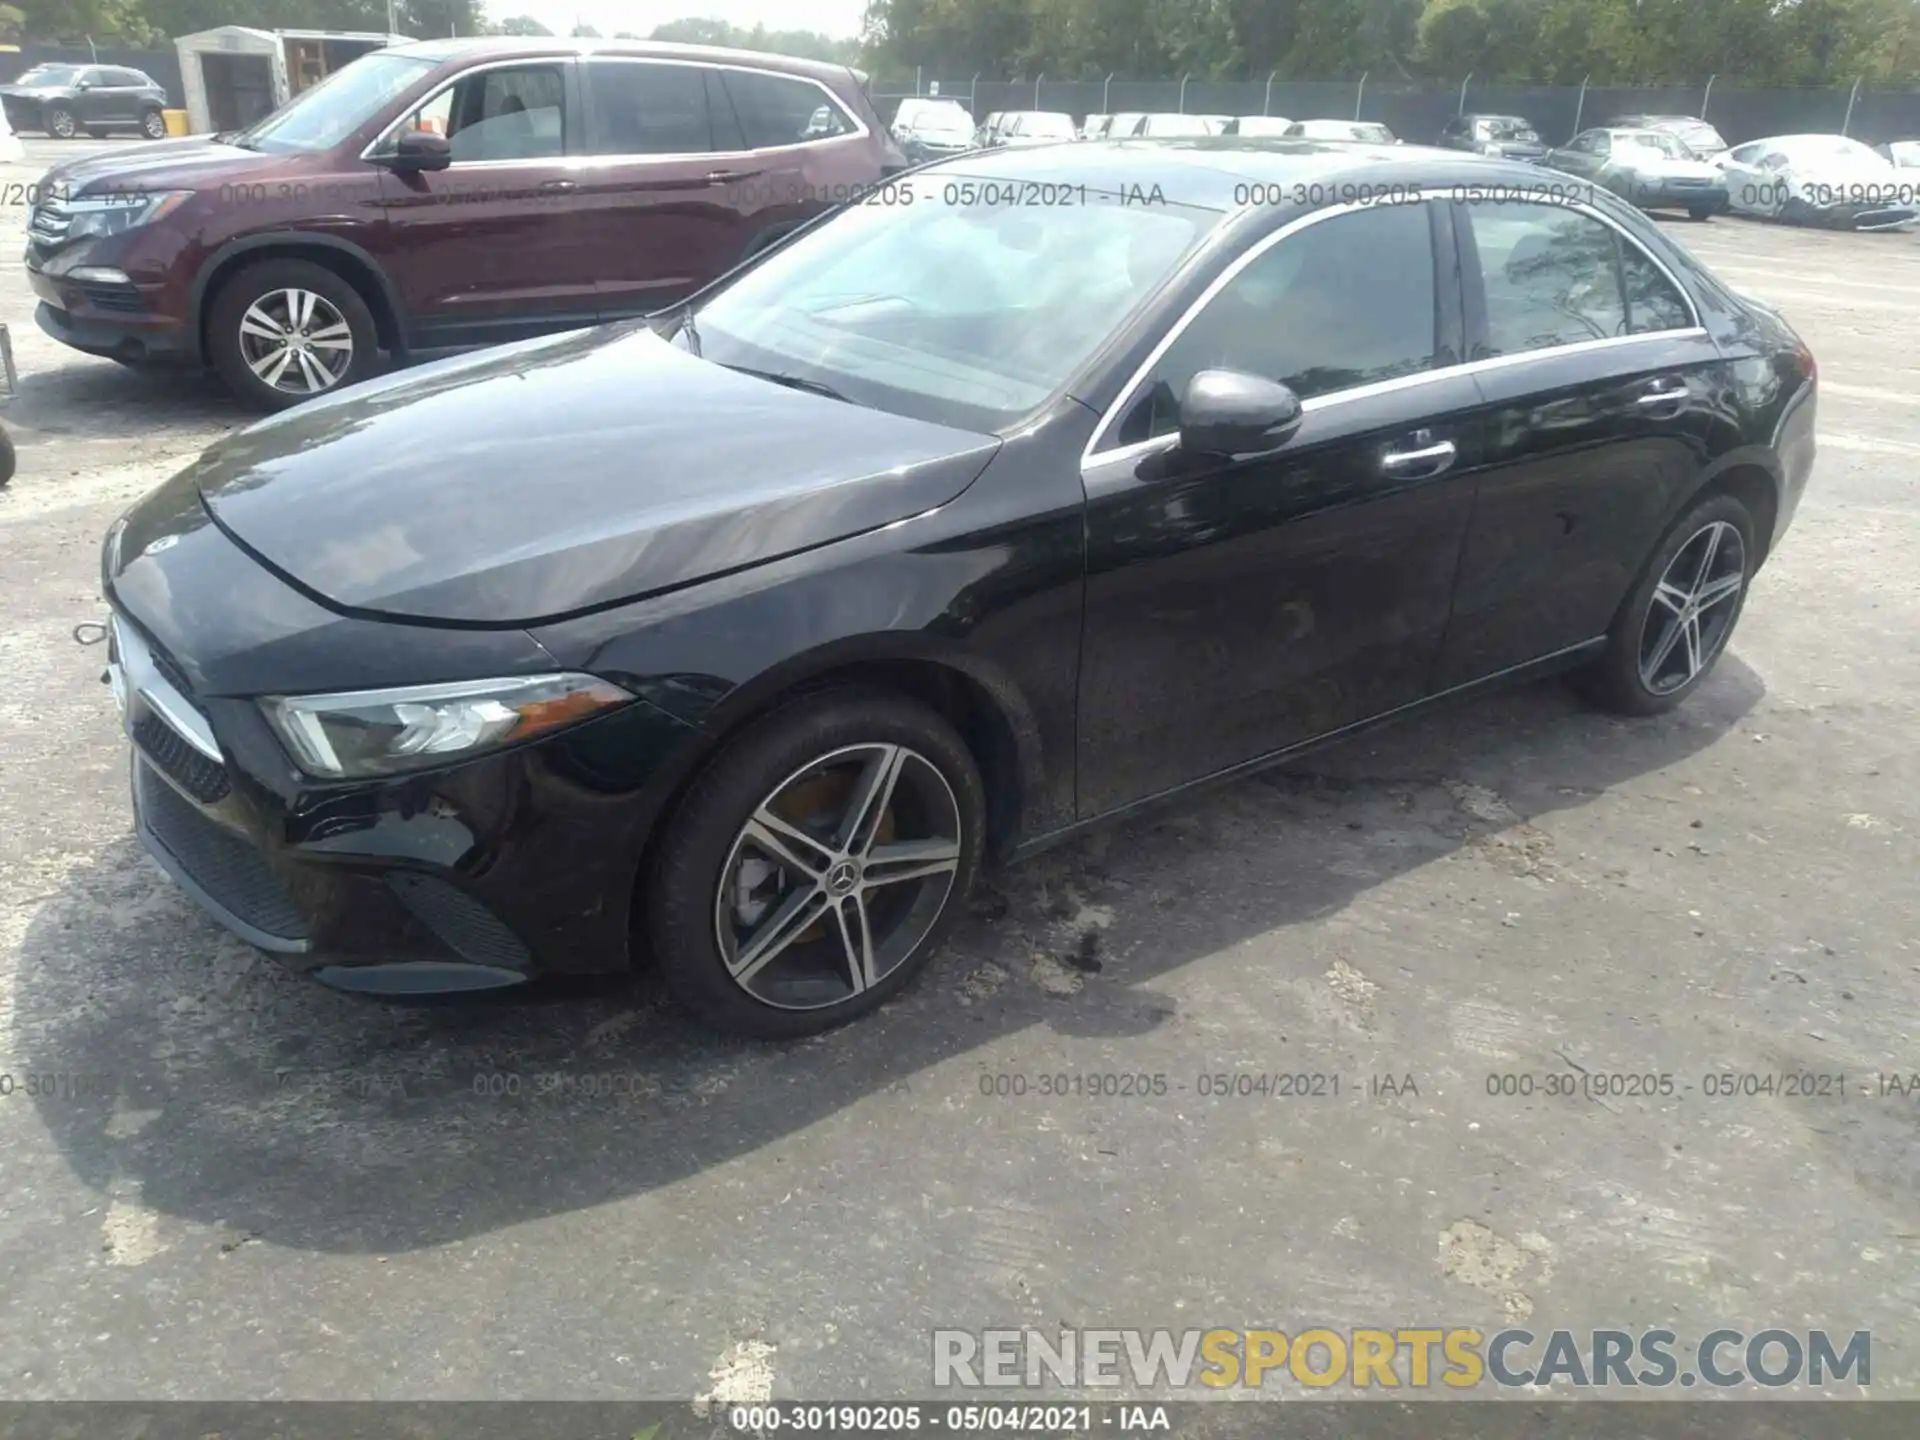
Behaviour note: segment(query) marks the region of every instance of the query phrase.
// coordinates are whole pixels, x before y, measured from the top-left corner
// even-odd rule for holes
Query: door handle
[[[1453,441],[1441,441],[1412,450],[1386,452],[1381,459],[1381,468],[1388,473],[1403,477],[1416,478],[1435,476],[1450,468],[1458,453]]]
[[[539,187],[543,193],[558,194],[566,194],[574,192],[578,187],[574,180],[561,178],[549,180],[541,183]]]
[[[1637,398],[1636,403],[1641,409],[1651,412],[1668,411],[1676,415],[1686,405],[1689,392],[1684,381],[1663,382],[1655,381]]]

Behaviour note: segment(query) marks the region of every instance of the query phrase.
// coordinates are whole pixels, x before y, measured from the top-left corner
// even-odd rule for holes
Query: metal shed
[[[383,33],[304,30],[261,30],[238,26],[224,26],[181,37],[174,42],[179,56],[189,133],[212,133],[244,128],[272,112],[297,94],[366,52],[405,42],[407,37]]]

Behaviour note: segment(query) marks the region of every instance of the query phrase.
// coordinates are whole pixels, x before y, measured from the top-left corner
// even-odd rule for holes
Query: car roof
[[[414,41],[381,51],[440,64],[477,62],[493,58],[518,57],[614,55],[747,67],[840,82],[855,74],[850,67],[769,52],[658,41],[493,36]]]
[[[1538,176],[1537,166],[1461,155],[1455,151],[1412,145],[1380,146],[1357,142],[1227,136],[1152,139],[1140,137],[1088,141],[1068,146],[985,151],[936,163],[930,170],[973,176],[1074,184],[1126,194],[1159,189],[1169,203],[1221,210],[1239,209],[1248,185],[1293,184],[1390,165],[1402,181],[1421,170],[1447,179],[1467,174],[1481,182]]]

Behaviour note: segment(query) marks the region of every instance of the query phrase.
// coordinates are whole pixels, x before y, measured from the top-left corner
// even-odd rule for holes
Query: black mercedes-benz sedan
[[[652,963],[686,1006],[720,1026],[765,1037],[807,1033],[871,1009],[924,965],[984,861],[1017,858],[1088,825],[1479,688],[1565,670],[1597,704],[1634,716],[1667,710],[1702,684],[1729,641],[1750,582],[1792,519],[1814,457],[1815,360],[1779,315],[1738,296],[1625,203],[1534,167],[1422,149],[1227,138],[997,150],[907,173],[753,260],[669,314],[448,360],[351,388],[228,437],[113,526],[104,551],[114,684],[126,714],[137,830],[159,863],[229,929],[328,983],[372,993],[464,989]]]

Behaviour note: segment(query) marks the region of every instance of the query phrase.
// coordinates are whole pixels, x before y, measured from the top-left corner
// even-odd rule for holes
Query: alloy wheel
[[[279,289],[263,294],[246,309],[240,323],[240,349],[245,362],[260,381],[283,394],[314,395],[338,385],[352,363],[354,344],[347,318],[326,297],[307,289]]]
[[[48,131],[54,138],[71,139],[77,134],[78,128],[75,116],[69,111],[63,108],[57,108],[48,113]]]
[[[149,139],[161,139],[167,136],[166,122],[163,115],[156,111],[150,111],[142,118],[141,127],[143,132]]]
[[[1718,519],[1701,528],[1682,545],[1655,587],[1643,626],[1639,652],[1639,673],[1642,684],[1653,695],[1668,695],[1690,683],[1714,662],[1729,636],[1745,580],[1744,543],[1737,527]]]
[[[962,822],[955,794],[939,769],[914,749],[893,743],[869,743],[836,749],[790,775],[756,807],[737,834],[721,872],[715,904],[715,928],[721,957],[732,980],[757,1001],[785,1010],[818,1009],[852,999],[880,983],[914,953],[939,919],[953,888],[962,856]]]

